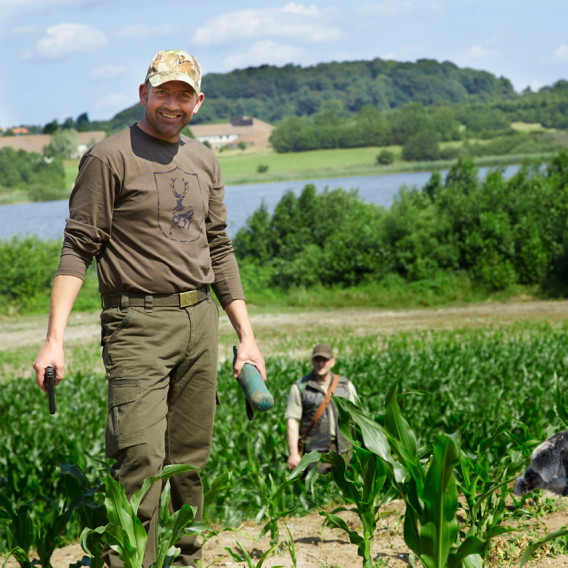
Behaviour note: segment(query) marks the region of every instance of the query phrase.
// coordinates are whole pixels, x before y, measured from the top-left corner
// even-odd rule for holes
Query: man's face
[[[330,372],[335,363],[334,358],[327,359],[323,357],[319,356],[314,356],[312,360],[313,369],[316,376],[317,377],[322,379],[326,377]]]
[[[145,113],[139,125],[144,131],[157,138],[170,142],[177,142],[181,131],[190,121],[192,117],[198,110],[204,98],[203,94],[197,96],[194,90],[187,84],[181,81],[169,81],[157,87],[153,87],[147,84],[141,84],[139,90],[140,102],[145,108]]]

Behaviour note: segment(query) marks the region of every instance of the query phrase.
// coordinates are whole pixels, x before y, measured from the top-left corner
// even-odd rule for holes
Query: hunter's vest
[[[337,438],[338,454],[345,454],[348,448],[347,439],[340,433],[337,422],[338,413],[336,406],[331,399],[325,411],[314,428],[309,430],[309,424],[325,397],[325,393],[312,372],[296,382],[301,395],[302,409],[302,419],[300,425],[300,435],[304,436],[308,430],[304,448],[306,452],[314,450],[322,452],[329,452],[331,443],[330,428],[330,420],[334,420]],[[348,379],[341,377],[333,395],[345,398],[349,397]]]

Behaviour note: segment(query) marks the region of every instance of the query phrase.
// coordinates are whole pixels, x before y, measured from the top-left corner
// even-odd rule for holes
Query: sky
[[[528,86],[535,90],[568,78],[568,0],[305,0],[201,0],[0,0],[0,45],[3,69],[0,87],[0,128],[27,125],[42,126],[56,119],[59,123],[87,112],[89,120],[106,120],[138,101],[138,88],[154,55],[162,49],[183,49],[198,58],[204,73],[219,73],[266,64],[280,66],[290,63],[306,67],[326,62],[383,59],[413,62],[424,57],[488,72],[509,79],[518,93]]]

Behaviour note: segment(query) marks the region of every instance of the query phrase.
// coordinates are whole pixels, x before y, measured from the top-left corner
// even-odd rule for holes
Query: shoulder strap
[[[314,416],[311,421],[309,426],[309,430],[315,427],[317,423],[320,419],[329,403],[332,395],[340,379],[340,375],[333,375],[333,378],[324,399],[318,408]]]

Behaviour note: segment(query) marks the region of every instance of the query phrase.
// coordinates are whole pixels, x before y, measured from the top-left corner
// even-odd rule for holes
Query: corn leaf
[[[428,470],[424,487],[424,510],[421,522],[420,536],[421,560],[427,568],[444,568],[459,531],[456,515],[458,507],[458,494],[453,471],[459,460],[458,449],[455,442],[450,436],[442,435],[434,442],[433,459]]]
[[[381,426],[363,412],[364,411],[349,401],[338,397],[334,397],[334,401],[338,403],[338,408],[341,407],[350,415],[352,419],[360,428],[365,448],[381,457],[385,462],[389,463],[392,467],[393,474],[397,482],[403,482],[407,476],[405,469],[392,455],[388,436]],[[340,423],[342,433],[347,436],[353,444],[357,444],[350,435],[345,425]]]
[[[520,561],[519,568],[522,568],[534,553],[541,547],[548,542],[557,538],[568,535],[568,529],[562,529],[550,533],[543,538],[536,542],[529,545],[523,554]]]

